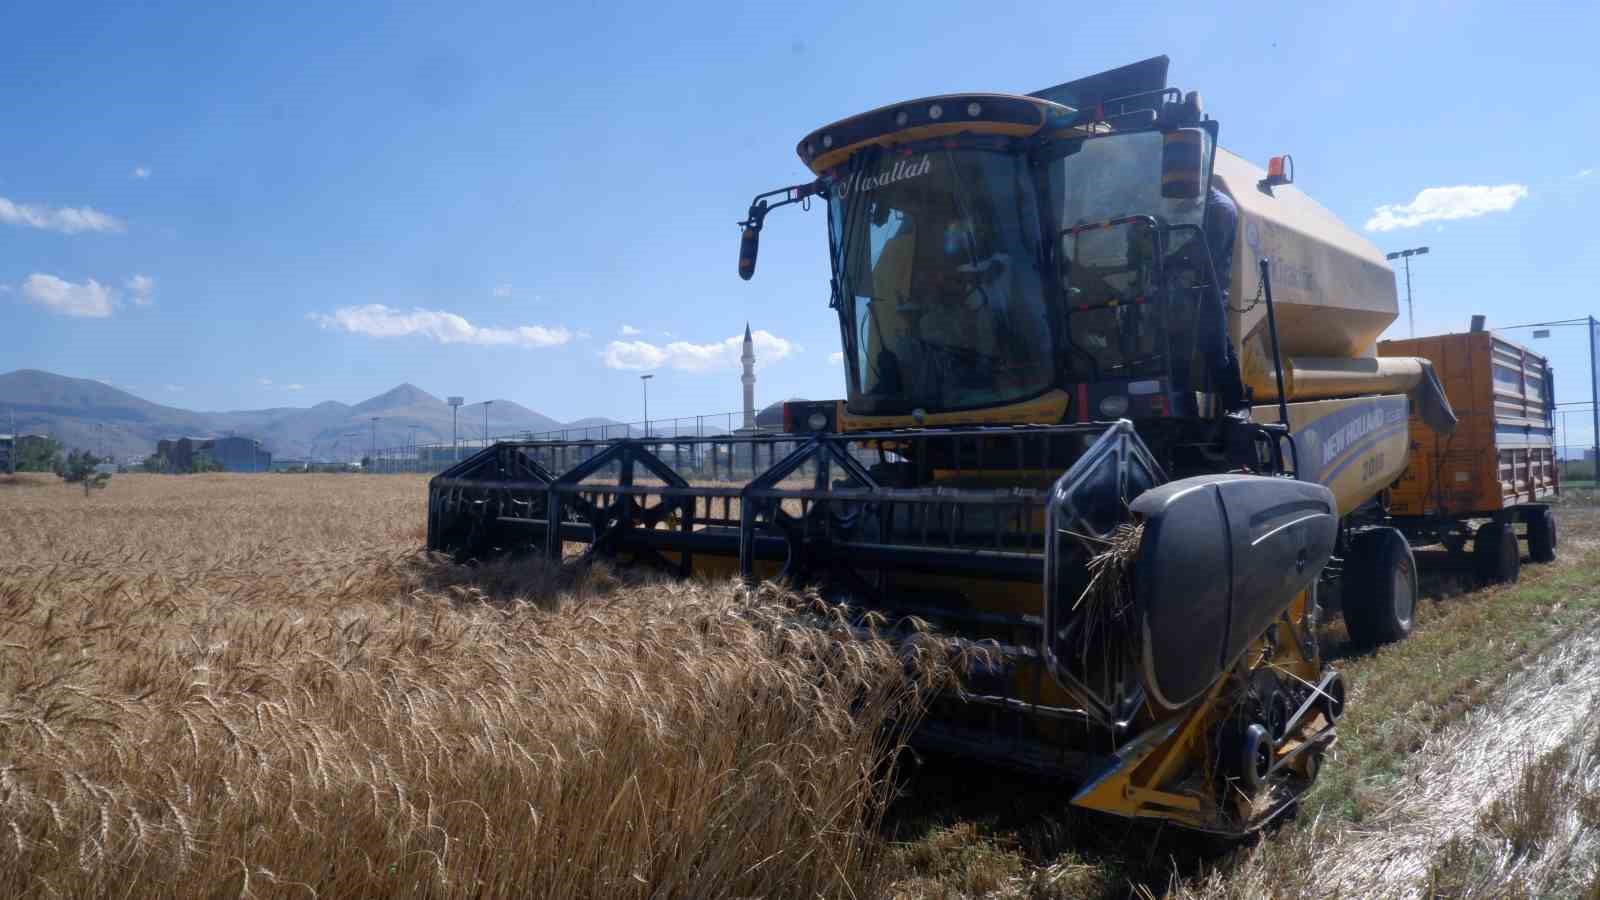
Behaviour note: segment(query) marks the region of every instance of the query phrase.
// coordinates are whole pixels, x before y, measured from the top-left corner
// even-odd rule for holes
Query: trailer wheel
[[[1403,640],[1413,629],[1417,588],[1417,571],[1411,549],[1403,534],[1392,528],[1375,528],[1355,534],[1351,540],[1351,551],[1343,563],[1343,615],[1350,638],[1359,645],[1372,646]]]
[[[1485,582],[1516,582],[1520,574],[1520,546],[1512,525],[1508,522],[1490,522],[1483,525],[1477,530],[1474,540],[1474,556],[1475,568],[1479,579]]]
[[[1529,554],[1532,562],[1543,563],[1553,562],[1556,558],[1557,535],[1555,518],[1552,509],[1547,506],[1536,506],[1526,510],[1524,516]]]

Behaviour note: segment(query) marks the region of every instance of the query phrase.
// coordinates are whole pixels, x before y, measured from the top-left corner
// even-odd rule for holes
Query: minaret
[[[744,429],[753,430],[756,426],[756,415],[754,399],[754,389],[756,378],[754,371],[755,359],[751,331],[747,321],[741,359],[743,367],[742,381],[743,391]]]

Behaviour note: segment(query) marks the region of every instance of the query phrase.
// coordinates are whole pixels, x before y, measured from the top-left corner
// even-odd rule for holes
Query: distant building
[[[0,472],[10,472],[13,467],[13,460],[19,459],[22,451],[27,450],[31,444],[43,445],[49,440],[48,436],[37,434],[0,434]]]
[[[165,457],[172,471],[193,470],[198,457],[203,454],[216,462],[227,472],[263,472],[271,470],[272,454],[261,448],[258,439],[237,436],[230,436],[216,439],[192,437],[160,440],[157,446],[158,454]]]

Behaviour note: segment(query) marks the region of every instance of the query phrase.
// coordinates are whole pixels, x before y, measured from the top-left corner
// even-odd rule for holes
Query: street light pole
[[[1425,246],[1387,253],[1385,258],[1392,261],[1398,257],[1404,261],[1410,337],[1415,337],[1414,313],[1414,305],[1412,299],[1411,279],[1409,269],[1409,259],[1415,255],[1426,255],[1429,251],[1429,247]]]
[[[489,406],[495,401],[490,400],[483,401],[484,411],[484,433],[485,447],[488,447],[490,442],[489,423]]]
[[[650,431],[650,422],[648,412],[648,386],[649,380],[653,378],[653,374],[639,375],[643,391],[644,424],[645,437],[648,439]]]

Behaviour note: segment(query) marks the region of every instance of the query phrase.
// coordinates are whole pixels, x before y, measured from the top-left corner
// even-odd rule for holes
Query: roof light
[[[826,134],[822,138],[822,144],[825,149],[832,147],[833,143],[832,135]]]
[[[930,119],[937,120],[942,118],[943,112],[942,106],[939,104],[932,104],[929,109],[929,115]]]
[[[908,113],[904,110],[900,110],[895,117],[895,125],[904,127],[908,123],[909,117]]]
[[[967,110],[969,117],[976,117],[980,115],[982,111],[982,107],[980,103],[973,101],[968,104]]]

